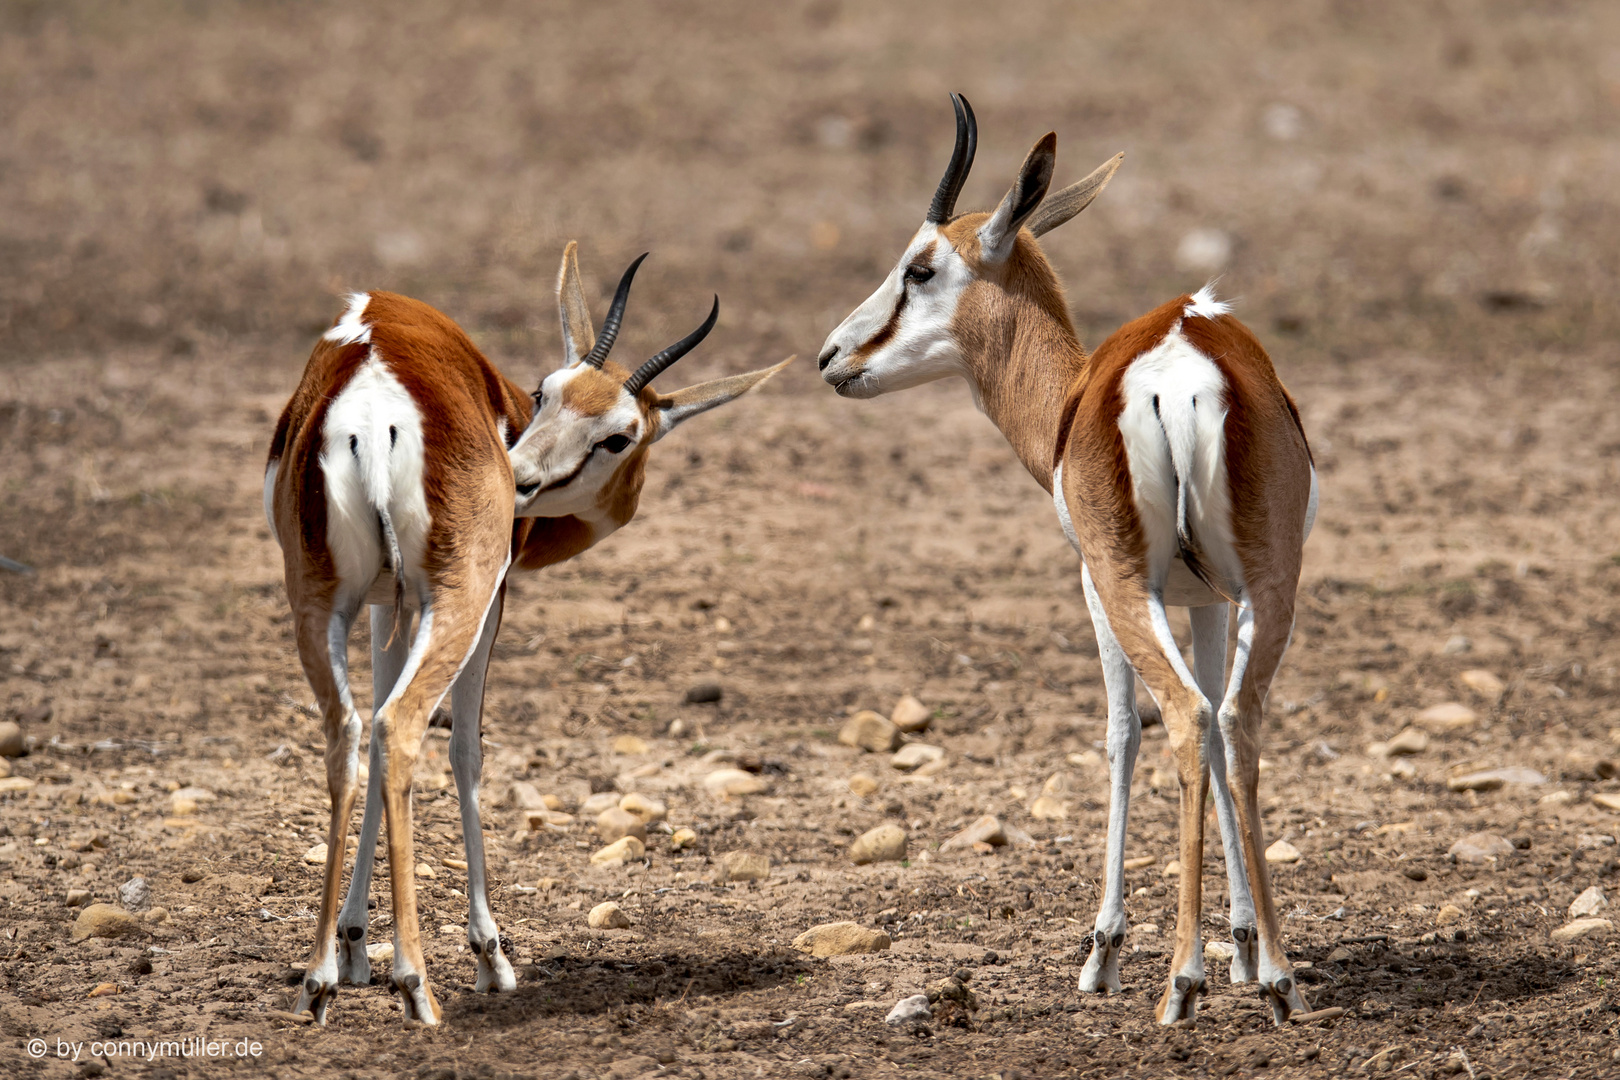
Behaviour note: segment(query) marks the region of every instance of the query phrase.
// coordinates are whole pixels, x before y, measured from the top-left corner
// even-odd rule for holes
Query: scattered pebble
[[[869,830],[858,837],[849,848],[850,859],[857,865],[865,865],[875,862],[904,860],[907,852],[907,835],[905,829],[893,824],[883,824]]]
[[[671,847],[676,850],[682,850],[694,846],[698,838],[696,832],[690,828],[684,827],[675,831],[671,837]]]
[[[77,942],[93,937],[106,938],[118,938],[132,936],[140,932],[140,923],[134,915],[116,906],[107,904],[91,904],[83,909],[73,924],[72,939]]]
[[[170,919],[170,914],[167,909],[161,906],[154,906],[143,913],[142,918],[149,924],[158,925],[168,923]]]
[[[689,704],[717,703],[722,700],[723,692],[722,687],[717,683],[699,683],[689,687],[685,694],[684,701]]]
[[[522,810],[533,810],[556,809],[547,805],[545,799],[534,784],[526,781],[517,781],[512,784],[508,792],[507,805]]]
[[[596,829],[601,839],[607,844],[626,836],[633,836],[644,843],[646,839],[646,823],[638,816],[617,806],[613,806],[601,813],[597,818]]]
[[[1409,726],[1386,743],[1385,755],[1390,756],[1400,756],[1421,754],[1427,750],[1429,745],[1429,736],[1420,729]]]
[[[1499,789],[1508,784],[1538,785],[1546,783],[1546,777],[1536,770],[1521,766],[1509,766],[1501,768],[1481,771],[1448,778],[1447,783],[1448,789],[1455,792],[1466,791],[1490,791]]]
[[[718,770],[708,775],[704,781],[705,789],[712,795],[723,798],[739,797],[764,793],[769,790],[769,784],[764,778],[740,769],[729,768]]]
[[[575,820],[574,816],[566,813],[541,808],[525,810],[524,815],[528,830],[532,832],[542,831],[549,828],[565,831]]]
[[[591,854],[590,860],[593,865],[604,867],[616,867],[628,862],[641,860],[645,854],[645,847],[642,841],[633,835],[626,835]]]
[[[863,772],[859,772],[850,778],[847,785],[852,792],[861,798],[865,798],[878,791],[881,785],[877,779]]]
[[[13,721],[2,721],[0,725],[0,757],[15,758],[22,756],[25,751],[25,741],[21,726]]]
[[[718,861],[720,868],[719,876],[722,881],[747,881],[768,879],[770,871],[770,861],[768,856],[759,853],[743,851],[735,851],[724,854]]]
[[[824,957],[885,951],[891,948],[891,938],[881,930],[869,929],[849,920],[816,925],[794,938],[793,947],[816,957]],[[926,1006],[926,995],[918,995]]]
[[[860,710],[846,720],[838,734],[838,743],[872,752],[886,753],[894,751],[900,742],[901,732],[890,720],[871,710]]]
[[[933,1019],[927,994],[918,994],[901,999],[888,1013],[885,1018],[885,1023],[892,1026],[901,1027],[925,1023]]]
[[[117,995],[121,990],[117,984],[109,982],[105,982],[98,985],[87,994],[90,998]]]
[[[468,869],[468,865],[467,860],[453,857],[444,857],[440,861],[446,868],[464,872]]]
[[[905,695],[897,703],[890,716],[891,723],[901,731],[909,733],[919,732],[928,729],[932,719],[932,711],[913,695]]]
[[[984,815],[940,845],[939,851],[943,852],[962,849],[971,849],[977,844],[984,844],[992,848],[1010,845],[1034,845],[1033,837],[1014,826],[1006,825],[993,815]]]
[[[1182,870],[1179,860],[1172,860],[1161,870],[1161,876],[1166,878],[1179,877]]]
[[[1563,943],[1583,939],[1605,939],[1614,931],[1614,923],[1609,919],[1593,917],[1573,920],[1564,926],[1551,931],[1552,941]]]
[[[392,962],[394,954],[394,944],[390,941],[385,941],[367,945],[366,952],[367,958],[373,963],[380,963],[386,961]]]
[[[1292,845],[1285,840],[1279,839],[1267,848],[1265,852],[1265,858],[1268,863],[1281,864],[1289,864],[1297,862],[1302,858],[1301,853]]]
[[[329,849],[327,843],[321,842],[309,848],[302,857],[303,862],[312,865],[325,865]]]
[[[629,793],[619,803],[620,809],[636,816],[646,825],[667,818],[667,808],[665,804],[638,793]]]
[[[143,877],[134,877],[119,887],[120,900],[125,910],[136,913],[144,912],[151,907],[151,898],[149,885]]]
[[[1154,856],[1139,856],[1123,860],[1123,869],[1129,871],[1146,868],[1154,865],[1159,860]]]
[[[924,765],[944,759],[945,751],[941,748],[921,743],[911,743],[903,746],[892,756],[890,763],[893,768],[904,771],[910,771]]]
[[[1451,637],[1447,640],[1442,649],[1443,655],[1460,655],[1472,651],[1473,646],[1471,641],[1468,637],[1459,634]]]
[[[1609,905],[1602,887],[1594,885],[1587,888],[1572,902],[1568,909],[1568,917],[1573,920],[1595,916]]]
[[[1593,803],[1601,808],[1620,813],[1620,794],[1614,793],[1598,793],[1593,795]]]
[[[1459,680],[1470,689],[1493,704],[1500,699],[1506,688],[1505,683],[1491,671],[1483,669],[1468,669],[1459,674]]]
[[[420,862],[415,866],[414,875],[419,878],[423,878],[432,879],[438,876],[436,872],[432,866],[425,862]]]
[[[1230,962],[1235,955],[1235,946],[1230,942],[1213,940],[1205,943],[1204,950],[1204,956],[1207,963],[1221,963]]]
[[[1416,716],[1416,723],[1433,734],[1444,734],[1473,728],[1478,722],[1478,714],[1467,706],[1457,702],[1447,702],[1423,710]]]
[[[1062,800],[1048,795],[1043,795],[1036,798],[1030,806],[1030,815],[1037,820],[1058,821],[1066,819],[1068,815],[1068,804]]]
[[[955,976],[947,976],[929,984],[926,988],[925,995],[930,1004],[943,1000],[956,1002],[971,1011],[978,1009],[978,1002],[975,994],[965,986],[963,980]]]
[[[1461,908],[1453,904],[1447,903],[1440,908],[1436,916],[1436,924],[1441,925],[1447,925],[1461,920],[1465,914]]]
[[[619,735],[613,739],[612,746],[613,753],[623,755],[638,755],[645,754],[648,750],[648,744],[638,736],[632,735]]]
[[[622,796],[618,793],[613,791],[605,791],[591,794],[580,807],[578,812],[580,816],[591,818],[597,817],[607,809],[618,806]]]
[[[1074,766],[1089,769],[1107,769],[1107,762],[1103,755],[1095,750],[1086,750],[1088,751],[1069,753],[1066,758],[1067,763]]]
[[[616,902],[607,901],[593,907],[587,917],[588,925],[594,929],[628,929],[631,925],[631,921]]]
[[[1448,851],[1448,855],[1458,862],[1477,864],[1485,863],[1512,856],[1516,850],[1510,842],[1496,834],[1485,832],[1477,832],[1466,836],[1455,842]]]
[[[69,907],[81,907],[85,905],[89,902],[91,895],[90,891],[86,889],[69,889],[66,893],[65,904]]]
[[[0,778],[0,794],[17,793],[27,792],[33,788],[36,783],[32,778],[16,776]]]

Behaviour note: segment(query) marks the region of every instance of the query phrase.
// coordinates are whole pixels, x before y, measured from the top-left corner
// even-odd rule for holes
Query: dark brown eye
[[[904,280],[909,283],[924,283],[931,279],[935,273],[933,268],[918,264],[910,264],[904,272]]]
[[[610,454],[618,454],[627,448],[631,442],[630,438],[622,434],[616,434],[599,442],[596,446],[607,450]]]

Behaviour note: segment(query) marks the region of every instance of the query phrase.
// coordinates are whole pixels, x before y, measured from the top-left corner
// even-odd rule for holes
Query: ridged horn
[[[951,98],[955,110],[957,126],[956,141],[950,161],[931,203],[926,220],[941,225],[949,221],[954,212],[955,204],[973,163],[976,150],[976,120],[971,106],[962,94],[952,93]]]
[[[644,253],[631,263],[621,278],[611,305],[595,343],[591,349],[581,360],[590,366],[600,369],[612,348],[621,325],[632,282],[637,270],[650,253]]]
[[[663,350],[642,364],[624,384],[624,389],[634,398],[653,379],[702,342],[716,324],[718,316],[718,298],[716,294],[711,312],[700,327],[676,343]]]

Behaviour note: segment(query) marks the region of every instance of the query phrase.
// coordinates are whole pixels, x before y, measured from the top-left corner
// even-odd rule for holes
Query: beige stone
[[[683,827],[675,831],[671,837],[671,847],[676,850],[682,850],[694,846],[699,838],[692,828]]]
[[[1265,858],[1268,863],[1279,864],[1288,864],[1298,862],[1302,857],[1298,849],[1285,840],[1279,839],[1267,848],[1265,852]]]
[[[1142,869],[1153,866],[1158,861],[1157,857],[1149,855],[1128,858],[1123,861],[1123,868],[1127,871]]]
[[[0,779],[12,777],[13,769],[10,759],[4,757],[0,757]]]
[[[631,925],[631,921],[616,902],[607,901],[592,907],[587,917],[588,925],[594,929],[628,929]]]
[[[394,956],[394,947],[392,941],[385,941],[368,944],[366,951],[367,958],[373,963],[391,962]]]
[[[1515,851],[1511,843],[1498,835],[1485,832],[1479,832],[1465,836],[1454,843],[1448,851],[1449,855],[1457,861],[1474,864],[1488,863],[1512,856]]]
[[[914,696],[905,695],[898,702],[891,713],[890,720],[893,725],[903,732],[911,733],[926,730],[930,725],[932,718],[932,711]]]
[[[550,829],[565,831],[576,820],[572,815],[542,808],[523,811],[528,830],[534,832]]]
[[[82,941],[92,937],[107,938],[119,938],[133,936],[140,933],[141,927],[137,916],[111,904],[92,904],[83,908],[74,923],[71,936],[74,941]]]
[[[429,864],[425,862],[419,862],[415,868],[414,873],[416,877],[429,879],[433,879],[438,876],[436,870]]]
[[[648,744],[642,738],[632,735],[619,735],[613,739],[612,749],[615,754],[624,755],[638,755],[645,754],[648,750]]]
[[[890,720],[871,710],[861,710],[850,717],[839,730],[838,741],[842,744],[873,752],[886,753],[894,751],[900,742],[901,732]]]
[[[1568,917],[1573,920],[1595,916],[1609,905],[1606,895],[1601,887],[1594,885],[1584,890],[1568,908]]]
[[[1620,794],[1612,793],[1598,793],[1593,795],[1593,803],[1599,807],[1611,811],[1620,812]]]
[[[862,798],[866,798],[880,789],[881,785],[877,779],[863,772],[859,772],[850,778],[847,785],[852,792]]]
[[[0,794],[7,794],[27,792],[34,787],[36,783],[31,777],[11,776],[0,779]]]
[[[545,799],[534,784],[526,781],[517,781],[512,784],[509,790],[507,802],[509,806],[522,810],[555,809],[546,805]]]
[[[1034,839],[1016,827],[1005,824],[993,815],[984,815],[941,844],[939,851],[971,849],[977,844],[985,844],[992,848],[1010,845],[1033,845]]]
[[[9,758],[21,757],[25,749],[25,741],[21,726],[13,721],[0,721],[0,757]]]
[[[1444,734],[1471,728],[1478,723],[1478,714],[1467,706],[1457,702],[1446,702],[1423,710],[1416,716],[1416,723],[1432,734]]]
[[[1435,920],[1438,925],[1447,925],[1461,920],[1464,915],[1463,910],[1456,905],[1448,903],[1440,908]]]
[[[636,816],[645,824],[650,824],[667,818],[667,806],[659,801],[638,793],[632,793],[625,796],[618,805],[620,809]]]
[[[908,840],[906,831],[898,825],[884,824],[869,830],[856,838],[849,850],[851,860],[858,865],[887,861],[900,861],[906,857]]]
[[[329,849],[327,844],[323,842],[315,845],[308,849],[302,857],[304,862],[311,865],[324,865],[327,859]]]
[[[903,771],[910,771],[930,763],[942,760],[946,752],[941,748],[921,743],[911,743],[903,746],[891,757],[890,763],[893,768]]]
[[[638,861],[645,856],[645,847],[642,841],[633,835],[626,835],[593,853],[590,857],[591,864],[602,867],[613,867],[620,866],[627,862]]]
[[[1072,777],[1067,772],[1056,772],[1047,778],[1042,787],[1041,795],[1057,798],[1067,798],[1073,796],[1077,789]]]
[[[1106,770],[1108,766],[1106,758],[1096,750],[1092,749],[1081,752],[1069,753],[1065,759],[1068,764],[1088,770]]]
[[[566,806],[563,800],[557,795],[551,793],[547,793],[541,796],[542,808],[557,812],[566,811]]]
[[[155,906],[142,913],[141,917],[148,923],[156,925],[169,923],[170,919],[170,913],[165,907]]]
[[[198,808],[198,803],[193,799],[181,797],[177,793],[171,797],[171,814],[181,817],[194,815]],[[128,793],[120,791],[113,794],[114,803],[120,802],[119,797]]]
[[[1161,875],[1166,878],[1179,877],[1182,869],[1179,860],[1172,860],[1161,870]]]
[[[1429,748],[1429,736],[1421,729],[1414,727],[1408,727],[1387,742],[1385,746],[1385,755],[1392,756],[1414,755],[1424,753]]]
[[[1235,955],[1235,947],[1231,942],[1214,940],[1209,940],[1204,947],[1204,955],[1207,963],[1223,963],[1231,961]]]
[[[1500,699],[1506,688],[1505,683],[1491,671],[1483,669],[1469,669],[1460,673],[1459,681],[1481,697],[1492,703]]]
[[[65,904],[69,907],[81,907],[86,905],[92,896],[88,889],[77,888],[66,890]]]
[[[1499,789],[1507,784],[1538,785],[1546,783],[1546,777],[1535,770],[1520,766],[1509,766],[1501,768],[1474,772],[1448,778],[1447,785],[1450,791],[1490,791]]]
[[[582,803],[578,811],[578,815],[590,819],[597,817],[604,811],[618,805],[622,794],[611,791],[593,793]]]
[[[770,861],[767,855],[744,851],[734,851],[725,854],[718,859],[719,870],[718,877],[723,881],[747,881],[768,879],[770,871]]]
[[[611,843],[625,836],[633,836],[644,843],[646,839],[646,823],[636,815],[615,806],[604,811],[597,817],[596,830],[601,839],[606,843]]]
[[[881,930],[870,929],[848,920],[814,926],[794,939],[792,946],[815,957],[825,957],[886,951],[892,946],[889,936]]]
[[[735,768],[718,769],[706,777],[704,781],[705,789],[712,795],[723,798],[731,798],[766,793],[769,789],[769,784],[763,777]]]
[[[1059,798],[1047,795],[1040,795],[1032,802],[1029,812],[1032,817],[1038,820],[1053,821],[1060,821],[1066,819],[1069,811],[1068,804]]]
[[[1552,941],[1563,943],[1584,939],[1604,939],[1610,936],[1615,928],[1613,922],[1605,918],[1586,918],[1575,920],[1551,932]]]

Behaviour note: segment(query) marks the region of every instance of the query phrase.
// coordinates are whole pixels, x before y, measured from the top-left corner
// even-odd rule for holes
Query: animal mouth
[[[863,398],[873,396],[871,382],[865,372],[847,376],[833,383],[834,390],[840,396],[854,398]]]

